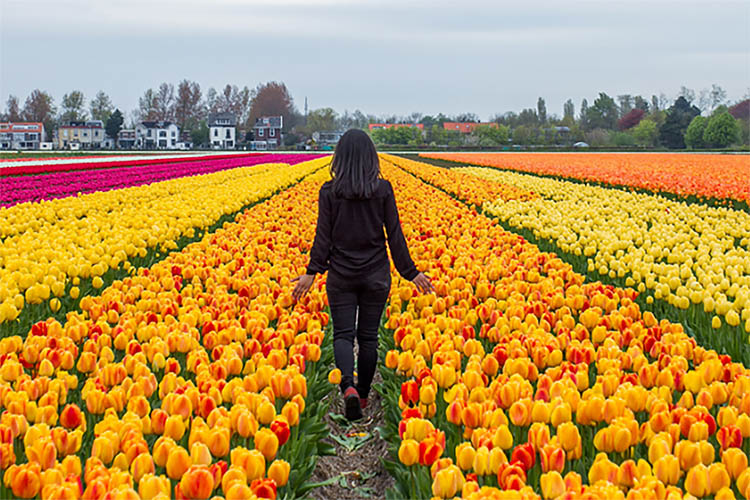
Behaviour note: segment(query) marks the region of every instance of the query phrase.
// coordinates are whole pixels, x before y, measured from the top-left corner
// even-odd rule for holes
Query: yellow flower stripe
[[[536,237],[554,241],[562,251],[587,257],[588,270],[612,277],[626,278],[626,285],[637,287],[640,291],[653,290],[654,297],[686,310],[691,304],[702,304],[706,313],[714,312],[734,328],[744,321],[744,330],[750,333],[750,214],[744,211],[677,202],[660,196],[636,193],[478,167],[458,168],[458,170],[488,180],[517,186],[540,194],[539,198],[528,200],[487,199],[483,208],[511,226],[531,230]]]
[[[0,323],[16,318],[26,303],[39,303],[64,294],[69,279],[94,277],[94,287],[100,285],[95,278],[120,265],[129,270],[131,258],[146,256],[149,249],[157,248],[166,251],[176,248],[175,241],[182,237],[193,237],[196,231],[208,228],[223,216],[234,213],[244,206],[265,198],[327,164],[331,158],[321,158],[291,166],[286,164],[268,164],[233,169],[204,175],[187,177],[147,185],[29,204],[22,204],[0,210]]]
[[[413,174],[417,175],[422,179],[439,188],[448,190],[463,200],[476,205],[480,205],[488,199],[497,199],[512,200],[517,199],[524,200],[534,198],[536,194],[520,187],[509,184],[484,182],[473,176],[462,173],[454,169],[445,169],[417,161],[407,159],[392,155],[384,154],[380,156],[387,161]]]

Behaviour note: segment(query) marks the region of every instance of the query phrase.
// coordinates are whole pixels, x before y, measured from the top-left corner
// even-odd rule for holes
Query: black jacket
[[[387,236],[392,258],[399,273],[407,280],[413,280],[419,273],[410,256],[400,223],[393,190],[389,181],[380,178],[376,191],[370,199],[346,199],[337,197],[333,191],[332,181],[326,182],[321,188],[319,194],[319,211],[315,238],[310,254],[310,262],[307,269],[307,274],[322,273],[329,270],[345,278],[359,278],[388,263],[385,241],[384,226]]]

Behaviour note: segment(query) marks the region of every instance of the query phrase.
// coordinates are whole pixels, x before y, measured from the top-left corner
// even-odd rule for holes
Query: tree
[[[463,123],[472,122],[470,123],[478,122],[480,121],[478,116],[474,113],[469,112],[465,112],[465,113],[458,114],[455,118],[456,123],[457,122],[465,122]]]
[[[569,125],[573,123],[575,119],[575,109],[573,101],[569,99],[564,103],[564,107],[563,120],[564,122]]]
[[[625,147],[631,147],[636,145],[636,141],[634,137],[631,133],[627,132],[620,131],[618,132],[612,132],[609,138],[611,143],[616,146]]]
[[[644,110],[638,108],[634,108],[624,116],[618,121],[618,130],[626,130],[631,128],[635,126],[645,117],[646,113]]]
[[[581,128],[584,130],[588,130],[588,117],[587,119],[588,111],[588,102],[586,98],[584,98],[581,103],[579,119]]]
[[[547,120],[547,113],[545,100],[541,97],[539,97],[537,103],[537,115],[540,123],[545,124]]]
[[[21,113],[19,101],[18,97],[10,94],[6,103],[5,119],[11,122],[16,122],[21,121]]]
[[[174,85],[166,82],[160,85],[155,94],[154,99],[154,107],[156,114],[156,119],[162,121],[175,121],[175,96]]]
[[[143,121],[150,121],[157,120],[158,112],[156,106],[156,94],[154,90],[149,88],[144,93],[139,99],[139,102],[137,114],[138,120]]]
[[[322,108],[311,111],[308,115],[307,123],[304,128],[307,134],[310,135],[314,132],[327,131],[331,131],[335,129],[337,114],[332,108]]]
[[[124,122],[124,118],[122,114],[119,109],[115,109],[108,118],[106,122],[105,129],[107,136],[115,140],[116,140]]]
[[[64,95],[61,102],[61,114],[60,118],[63,122],[83,120],[87,120],[87,112],[85,109],[85,99],[83,93],[78,90],[74,90],[69,93]]]
[[[42,122],[47,133],[47,137],[49,140],[52,136],[55,120],[56,109],[54,105],[54,101],[50,94],[38,89],[34,89],[26,100],[23,108],[22,117],[23,120],[33,122]]]
[[[193,144],[198,147],[208,145],[210,138],[210,132],[209,128],[205,119],[201,119],[198,123],[196,127],[192,129],[190,133]]]
[[[618,109],[615,100],[602,91],[587,112],[587,120],[589,128],[599,128],[611,130],[615,128],[617,124],[618,114]]]
[[[484,147],[489,147],[503,145],[507,144],[509,136],[509,128],[503,125],[499,125],[496,127],[492,127],[488,125],[481,125],[474,130],[472,134],[477,138],[478,145]]]
[[[295,125],[294,120],[296,114],[294,106],[293,100],[285,84],[282,82],[271,81],[264,84],[259,84],[251,93],[249,110],[248,123],[251,127],[259,117],[266,116],[283,116],[283,121],[284,129],[289,130]],[[327,130],[333,130],[333,125]]]
[[[184,78],[178,85],[177,90],[177,95],[174,108],[175,120],[181,130],[193,130],[197,125],[203,113],[202,96],[200,85],[196,82],[192,82]]]
[[[535,127],[528,125],[520,125],[513,130],[512,135],[513,142],[516,144],[520,144],[524,145],[528,144],[532,144],[536,142],[537,131]]]
[[[106,123],[113,111],[113,105],[109,97],[105,92],[100,90],[90,102],[90,111],[93,120],[100,120]]]
[[[683,97],[690,105],[694,100],[695,102],[696,95],[694,90],[686,87],[687,86],[681,86],[680,90],[678,94],[678,97]]]
[[[653,146],[658,136],[658,127],[656,123],[649,119],[643,119],[636,126],[631,129],[631,132],[637,144],[641,146]]]
[[[585,141],[592,146],[606,146],[610,144],[610,133],[606,130],[601,128],[597,128],[590,131],[585,134]]]
[[[539,117],[536,110],[528,108],[521,111],[518,116],[517,122],[519,125],[534,126],[539,123]]]
[[[685,149],[684,136],[688,126],[695,116],[700,115],[700,110],[695,106],[690,104],[684,96],[680,96],[675,102],[667,111],[667,115],[664,122],[660,127],[659,136],[661,142],[667,147],[671,149]]]
[[[717,109],[720,106],[726,103],[727,93],[722,87],[716,84],[712,84],[711,89],[702,89],[700,93],[699,102],[699,106],[701,110],[711,113]]]
[[[691,121],[686,131],[684,139],[686,146],[694,149],[706,147],[703,138],[708,119],[700,115],[698,115]]]
[[[639,95],[635,97],[634,102],[634,106],[636,109],[640,109],[646,112],[650,111],[649,110],[649,104],[647,100],[642,97],[642,96]]]
[[[619,107],[620,117],[626,116],[633,108],[633,97],[629,94],[622,94],[617,97],[619,103]]]
[[[740,127],[735,118],[727,111],[724,111],[713,114],[706,125],[702,140],[709,146],[723,148],[732,145],[740,140]]]
[[[737,103],[729,108],[728,111],[733,117],[739,120],[750,121],[750,99],[746,99]]]
[[[226,112],[232,113],[236,116],[239,127],[243,129],[250,127],[255,123],[248,121],[252,96],[250,89],[246,86],[241,89],[235,85],[228,84],[219,92],[211,88],[207,94],[207,101],[209,105],[209,113]]]

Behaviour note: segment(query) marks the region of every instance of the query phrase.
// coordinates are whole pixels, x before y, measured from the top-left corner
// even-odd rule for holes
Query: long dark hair
[[[377,188],[380,175],[379,159],[374,144],[367,133],[358,129],[350,129],[339,139],[330,169],[335,196],[342,198],[349,198],[364,199],[371,198]]]

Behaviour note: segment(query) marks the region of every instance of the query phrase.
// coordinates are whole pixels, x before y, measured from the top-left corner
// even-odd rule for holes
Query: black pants
[[[333,327],[334,356],[336,365],[342,372],[341,389],[343,393],[348,387],[356,387],[361,398],[368,397],[378,358],[378,330],[383,310],[389,294],[391,284],[390,265],[385,265],[380,269],[359,279],[345,278],[329,271],[326,286]],[[354,361],[353,346],[355,335],[359,346],[357,363],[358,383],[354,385]]]

